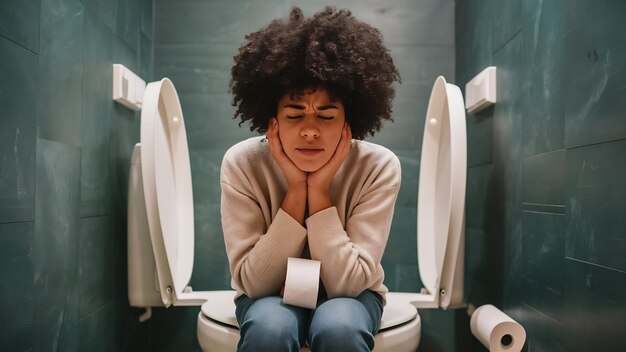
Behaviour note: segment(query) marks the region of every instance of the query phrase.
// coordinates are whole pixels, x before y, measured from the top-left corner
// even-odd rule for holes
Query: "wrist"
[[[306,194],[308,191],[308,185],[306,181],[301,181],[297,182],[288,182],[287,185],[287,192],[298,193],[302,193]]]
[[[326,209],[332,206],[329,191],[325,190],[309,188],[307,198],[309,210],[309,215],[313,215],[319,211]]]
[[[312,193],[318,194],[322,193],[323,194],[329,194],[330,186],[315,184],[311,183],[307,183],[307,189],[308,193],[314,194]]]
[[[298,191],[290,188],[287,192],[281,206],[281,208],[295,220],[300,224],[304,224],[304,217],[306,205],[306,196],[307,198],[306,189],[303,191]]]

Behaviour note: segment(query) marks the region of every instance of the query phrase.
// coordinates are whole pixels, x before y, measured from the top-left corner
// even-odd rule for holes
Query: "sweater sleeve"
[[[344,296],[351,297],[356,297],[363,291],[378,283],[382,283],[383,278],[381,261],[386,245],[391,225],[396,200],[400,185],[400,163],[395,159],[395,163],[390,163],[389,167],[381,174],[379,180],[371,185],[369,190],[363,195],[347,219],[345,230],[339,217],[336,207],[331,207],[318,212],[307,219],[308,239],[312,259],[321,260],[321,279],[326,289],[329,298]]]
[[[306,229],[281,209],[276,213],[268,228],[260,203],[268,201],[264,199],[257,199],[255,193],[245,186],[245,181],[250,175],[241,176],[242,170],[236,170],[240,174],[231,178],[231,173],[223,168],[221,186],[222,191],[221,202],[222,223],[226,250],[231,274],[234,284],[250,298],[256,298],[264,296],[278,294],[281,287],[284,283],[287,269],[287,258],[291,256],[299,256],[303,249],[306,238]],[[235,181],[242,184],[236,186],[227,181]]]

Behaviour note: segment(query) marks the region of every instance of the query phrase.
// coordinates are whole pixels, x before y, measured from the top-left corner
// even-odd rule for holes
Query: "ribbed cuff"
[[[336,207],[333,206],[318,212],[306,219],[307,228],[309,233],[314,234],[314,236],[321,239],[326,237],[330,238],[337,239],[337,233],[344,232],[343,224],[341,222]]]
[[[280,208],[277,213],[270,226],[275,234],[286,234],[292,236],[296,236],[301,239],[305,237],[307,233],[307,229],[303,226],[297,221],[293,218],[281,208]]]

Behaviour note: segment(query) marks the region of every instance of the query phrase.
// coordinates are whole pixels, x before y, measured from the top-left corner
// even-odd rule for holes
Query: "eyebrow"
[[[285,107],[283,108],[292,108],[300,110],[305,110],[305,106],[304,105],[296,104],[287,104],[283,106]],[[329,105],[324,105],[317,108],[317,110],[324,110],[335,109],[339,109],[338,106],[331,104],[327,104]]]
[[[305,106],[304,105],[294,104],[287,104],[282,107],[284,108],[292,108],[300,110],[305,110]]]

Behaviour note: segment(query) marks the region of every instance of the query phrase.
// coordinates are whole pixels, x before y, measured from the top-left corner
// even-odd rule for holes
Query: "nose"
[[[307,139],[311,138],[315,138],[319,137],[319,130],[316,124],[315,123],[315,119],[305,118],[303,122],[303,124],[300,130],[300,136]]]

